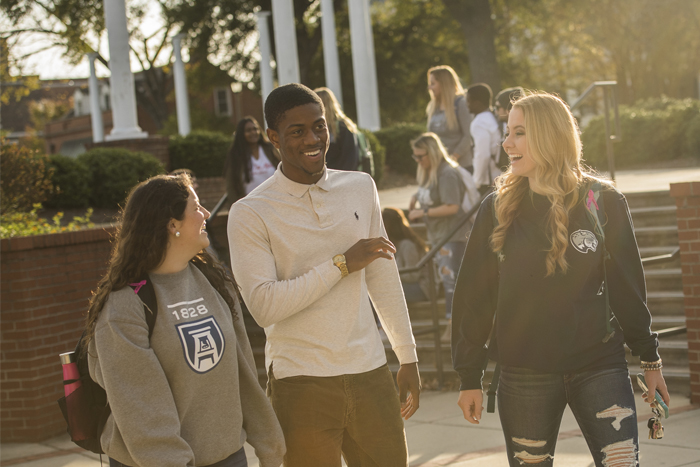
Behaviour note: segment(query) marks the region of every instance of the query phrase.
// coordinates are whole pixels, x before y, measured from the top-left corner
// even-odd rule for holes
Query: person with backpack
[[[338,170],[355,171],[359,168],[361,150],[358,139],[359,131],[357,127],[352,120],[345,115],[333,92],[329,88],[321,87],[313,91],[320,97],[325,109],[325,114],[330,135],[330,141],[326,157],[326,164],[328,168]]]
[[[204,249],[210,244],[204,226],[209,214],[200,204],[188,177],[159,175],[137,185],[126,199],[107,272],[100,281],[91,301],[83,339],[91,378],[105,390],[111,413],[101,433],[101,448],[109,457],[111,467],[190,466],[247,467],[243,443],[247,441],[254,447],[261,466],[276,467],[281,464],[285,450],[283,435],[270,403],[259,385],[257,371],[244,325],[235,281]],[[152,309],[143,302],[140,290],[152,286],[157,304]]]
[[[647,307],[644,274],[626,199],[609,181],[596,177],[582,167],[580,132],[568,106],[558,96],[535,92],[516,100],[510,113],[504,147],[512,161],[508,171],[496,179],[496,189],[481,205],[464,254],[454,297],[452,346],[453,364],[461,380],[458,403],[467,421],[478,425],[482,412],[482,379],[488,358],[498,361],[500,372],[497,400],[510,466],[532,463],[552,466],[561,418],[568,403],[571,408],[597,465],[638,465],[639,448],[635,402],[625,356],[624,343],[640,358],[650,393],[643,396],[650,404],[657,389],[667,405],[670,397],[661,371],[657,335],[650,330],[651,317]]]
[[[409,205],[409,220],[414,221],[422,220],[426,224],[429,243],[434,246],[446,237],[459,223],[464,221],[465,213],[462,206],[467,190],[463,181],[458,163],[448,155],[438,136],[433,133],[424,133],[412,142],[413,156],[418,165],[417,170],[418,192],[412,196]],[[435,256],[438,269],[438,274],[444,287],[445,297],[445,311],[447,319],[451,321],[452,298],[454,291],[457,273],[466,247],[467,236],[471,228],[471,221],[467,220]],[[450,325],[442,338],[449,339]]]
[[[510,111],[512,108],[512,103],[524,94],[524,89],[519,86],[504,89],[496,95],[494,109],[496,118],[498,122],[501,137],[500,141],[501,143],[505,140],[506,128]],[[501,144],[499,148],[499,153],[496,165],[502,172],[506,171],[510,162],[508,155]]]
[[[464,90],[455,71],[449,66],[443,65],[430,68],[427,74],[430,99],[426,109],[427,117],[427,131],[434,133],[439,137],[448,154],[471,173],[473,172],[472,140],[470,133],[470,125],[472,121],[472,116],[468,111]]]

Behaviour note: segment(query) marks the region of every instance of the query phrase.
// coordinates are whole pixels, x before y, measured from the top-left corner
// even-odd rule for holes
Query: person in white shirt
[[[227,156],[224,169],[228,200],[234,202],[245,196],[267,179],[274,173],[279,162],[278,154],[261,129],[259,124],[255,118],[248,116],[240,120],[236,129],[233,142]]]
[[[407,467],[408,457],[402,418],[408,419],[418,409],[420,386],[415,342],[393,252],[396,247],[386,238],[375,184],[369,174],[326,169],[325,162],[329,133],[321,100],[311,89],[299,84],[287,84],[272,91],[264,104],[270,142],[279,150],[282,161],[274,175],[230,208],[228,227],[232,269],[236,275],[244,300],[256,321],[265,329],[267,340],[265,352],[269,394],[284,433],[287,450],[284,461],[286,467],[340,466],[342,454],[348,466]],[[400,364],[397,380],[400,396],[396,391],[370,304],[371,299]]]
[[[470,112],[474,117],[469,127],[474,145],[473,151],[474,179],[482,194],[492,186],[494,179],[502,173],[496,164],[496,159],[499,153],[501,138],[498,122],[491,111],[491,102],[493,95],[489,85],[482,83],[478,83],[469,87],[467,91],[467,105]]]

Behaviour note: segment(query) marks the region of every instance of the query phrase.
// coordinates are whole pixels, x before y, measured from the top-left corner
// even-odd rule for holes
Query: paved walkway
[[[616,176],[616,186],[624,193],[669,190],[669,184],[690,181],[700,181],[700,167],[690,167],[688,168],[654,169],[617,171]],[[417,184],[404,187],[381,190],[379,196],[382,207],[393,207],[407,210],[411,196],[417,191]]]
[[[405,424],[412,467],[508,467],[504,443],[497,414],[485,414],[479,426],[471,425],[464,420],[456,404],[457,392],[426,391],[422,394],[420,410]],[[648,440],[646,425],[647,412],[640,396],[636,402],[643,414],[639,423],[640,439],[640,458],[642,466],[700,466],[700,406],[689,405],[688,399],[680,395],[672,395],[671,415],[664,423],[666,437],[662,440]],[[0,454],[0,466],[43,467],[97,467],[98,456],[82,451],[70,442],[65,435],[42,443],[32,444],[2,444]],[[555,466],[578,467],[593,467],[592,457],[571,413],[567,410],[561,428],[555,458]],[[251,447],[246,445],[250,467],[260,467]]]

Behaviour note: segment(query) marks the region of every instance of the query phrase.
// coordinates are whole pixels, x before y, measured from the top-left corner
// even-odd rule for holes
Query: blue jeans
[[[568,374],[547,374],[520,368],[502,367],[498,392],[499,413],[506,442],[509,466],[519,466],[532,463],[542,466],[553,466],[554,453],[561,421],[566,405],[570,406],[597,466],[638,466],[638,440],[637,421],[634,397],[628,370],[619,368]]]
[[[244,448],[242,448],[227,458],[215,463],[206,467],[248,467],[247,458],[245,453]],[[117,461],[109,457],[109,466],[112,467],[129,467]]]
[[[466,242],[447,242],[440,250],[435,257],[438,269],[438,274],[443,285],[445,296],[445,304],[446,318],[451,320],[452,312],[452,303],[458,271],[466,249]]]

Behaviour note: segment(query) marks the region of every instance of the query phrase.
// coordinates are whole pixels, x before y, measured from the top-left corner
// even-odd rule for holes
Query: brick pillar
[[[678,234],[681,252],[682,280],[683,284],[685,312],[686,318],[690,374],[691,403],[700,403],[700,182],[671,183],[670,190],[671,196],[675,198],[677,209]]]

